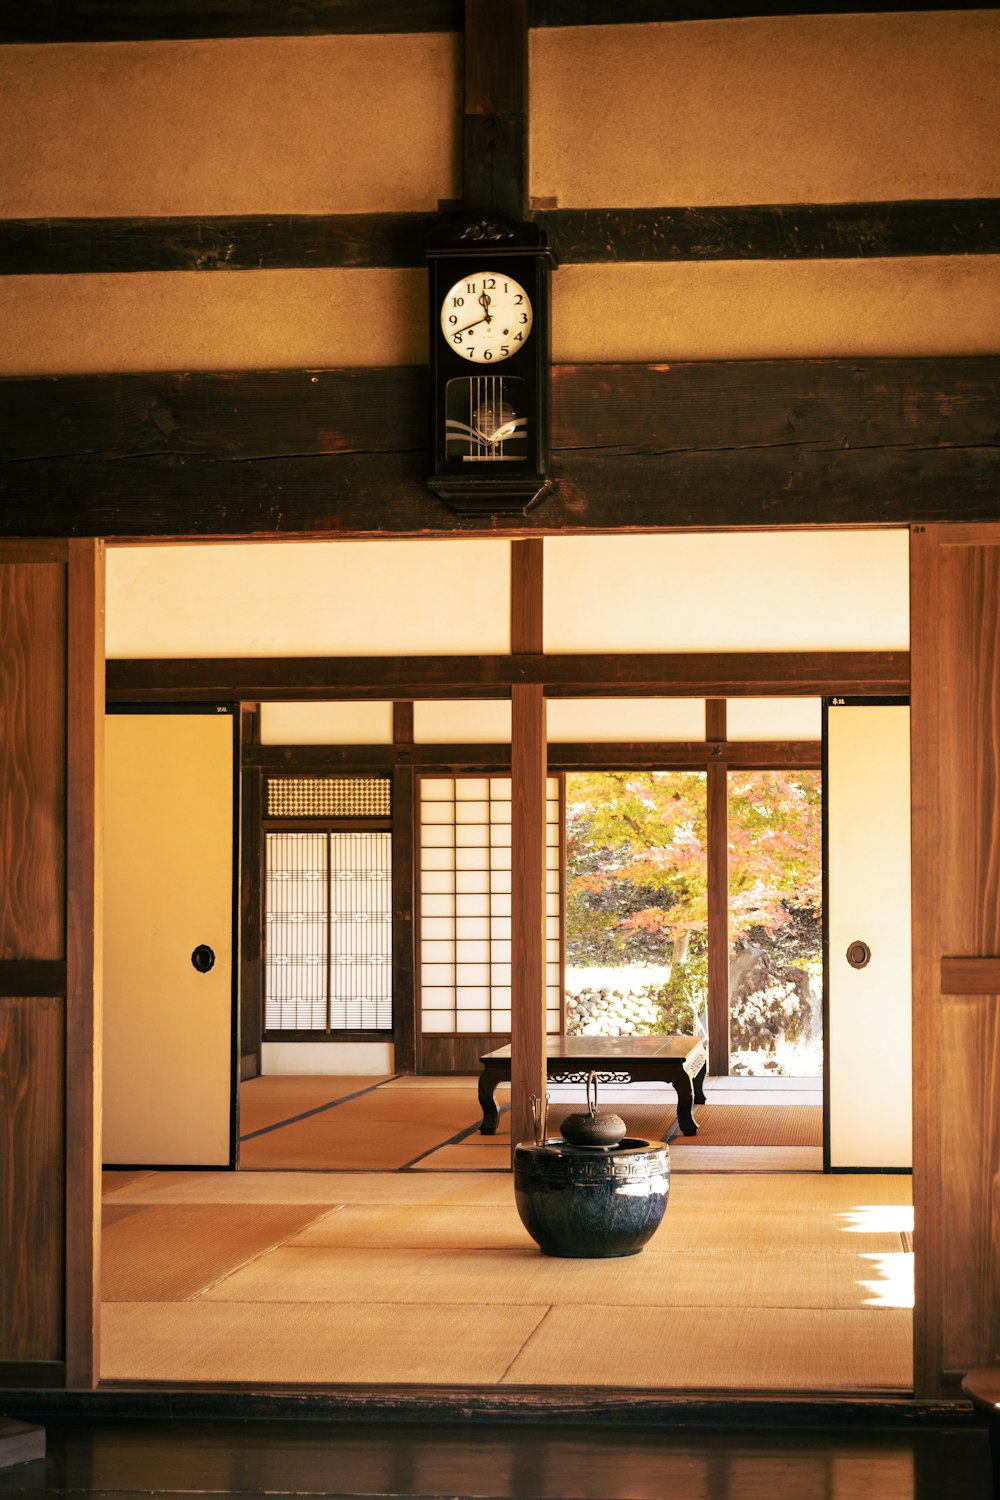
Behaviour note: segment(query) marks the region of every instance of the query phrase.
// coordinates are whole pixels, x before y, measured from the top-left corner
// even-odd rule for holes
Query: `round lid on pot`
[[[571,1145],[607,1148],[617,1146],[626,1133],[627,1128],[623,1119],[615,1113],[599,1113],[597,1109],[598,1075],[596,1071],[591,1071],[587,1080],[587,1112],[571,1114],[564,1119],[561,1126],[561,1137]]]

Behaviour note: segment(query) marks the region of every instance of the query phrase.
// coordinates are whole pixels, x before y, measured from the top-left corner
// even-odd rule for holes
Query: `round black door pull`
[[[216,956],[214,951],[208,944],[200,944],[193,951],[191,957],[192,966],[200,973],[207,973],[214,967]]]
[[[851,943],[848,947],[846,955],[848,963],[855,969],[862,969],[868,964],[871,958],[871,948],[864,942],[859,940]]]

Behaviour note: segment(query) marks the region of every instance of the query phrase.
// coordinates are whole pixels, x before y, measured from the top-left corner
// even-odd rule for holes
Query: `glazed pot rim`
[[[545,1156],[580,1156],[593,1159],[608,1158],[617,1159],[665,1151],[669,1152],[669,1144],[664,1141],[627,1135],[620,1141],[612,1146],[592,1145],[587,1146],[570,1143],[560,1136],[548,1137],[541,1143],[526,1141],[518,1143],[515,1150]]]

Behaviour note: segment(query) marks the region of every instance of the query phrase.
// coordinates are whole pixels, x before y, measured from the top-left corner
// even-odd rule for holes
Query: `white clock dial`
[[[464,277],[449,290],[442,302],[440,320],[443,335],[456,354],[478,364],[488,364],[507,359],[523,347],[531,331],[533,314],[530,298],[522,286],[507,274],[484,270]]]

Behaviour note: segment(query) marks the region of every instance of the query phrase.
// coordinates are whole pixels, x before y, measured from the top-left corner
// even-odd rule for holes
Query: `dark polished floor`
[[[304,1496],[474,1500],[981,1500],[993,1496],[987,1435],[967,1424],[906,1431],[796,1430],[614,1428],[585,1430],[526,1425],[368,1423],[351,1427],[318,1422],[253,1420],[204,1422],[96,1419],[46,1422],[48,1457],[0,1471],[0,1495],[30,1500],[41,1495],[124,1500],[140,1496]]]

